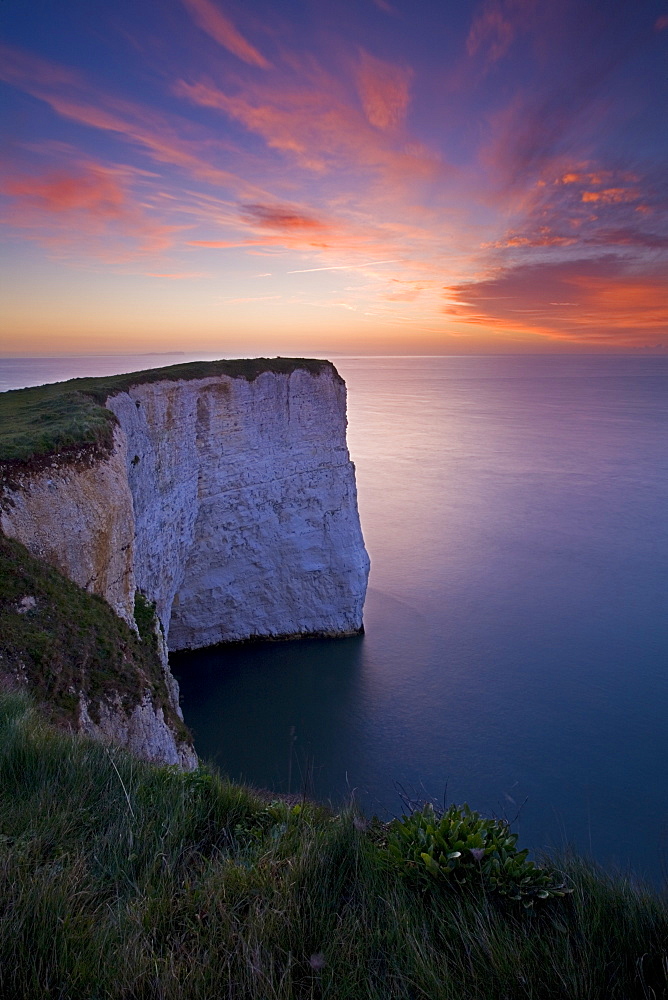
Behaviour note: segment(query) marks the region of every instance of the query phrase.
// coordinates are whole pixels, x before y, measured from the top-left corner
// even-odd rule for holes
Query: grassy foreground
[[[28,998],[161,998],[256,998],[260,1000],[303,998],[506,1000],[518,998],[627,1000],[668,997],[668,903],[620,878],[607,877],[580,860],[560,865],[574,892],[529,909],[439,880],[430,888],[411,882],[384,860],[377,839],[351,810],[335,816],[318,806],[271,804],[205,770],[188,775],[139,763],[123,752],[69,736],[46,725],[23,697],[7,694],[0,699],[0,996]]]
[[[249,359],[193,362],[113,376],[81,378],[37,387],[0,392],[0,478],[11,475],[12,469],[49,455],[60,454],[78,457],[81,449],[92,448],[107,450],[111,447],[116,417],[104,406],[106,399],[135,385],[168,380],[177,381],[197,379],[220,375],[252,381],[264,372],[287,374],[301,368],[317,376],[326,371],[337,373],[331,362],[312,359],[257,358]]]

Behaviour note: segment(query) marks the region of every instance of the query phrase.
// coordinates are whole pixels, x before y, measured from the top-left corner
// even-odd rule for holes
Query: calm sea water
[[[318,796],[339,802],[353,791],[366,810],[386,815],[402,810],[401,790],[413,797],[467,801],[476,808],[513,818],[523,843],[536,850],[572,845],[608,864],[628,865],[657,881],[666,873],[668,847],[668,359],[624,357],[484,357],[335,359],[349,389],[349,446],[357,467],[360,513],[372,567],[363,638],[233,647],[174,656],[187,721],[194,731],[198,751],[234,777],[279,790],[307,788]],[[77,370],[42,367],[34,381],[147,367],[190,358],[88,359]]]

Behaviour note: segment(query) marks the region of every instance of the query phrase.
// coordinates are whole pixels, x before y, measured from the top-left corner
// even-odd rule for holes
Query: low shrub
[[[509,825],[504,819],[482,817],[466,805],[453,805],[439,814],[431,803],[427,803],[422,808],[388,823],[384,849],[388,857],[408,874],[429,881],[447,879],[450,884],[465,885],[501,895],[530,907],[538,900],[564,896],[571,891],[565,884],[563,876],[554,869],[541,867],[528,859],[528,850],[517,850],[517,834],[511,833]]]

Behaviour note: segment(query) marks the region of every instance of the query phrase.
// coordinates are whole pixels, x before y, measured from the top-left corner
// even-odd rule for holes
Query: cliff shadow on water
[[[392,816],[402,809],[401,789],[429,798],[441,795],[448,780],[448,762],[441,757],[433,762],[439,778],[426,792],[423,784],[426,749],[435,724],[432,689],[416,674],[414,663],[434,657],[438,641],[425,615],[405,602],[372,586],[368,589],[365,610],[366,630],[363,635],[341,639],[306,639],[276,643],[243,643],[170,654],[170,665],[179,683],[185,715],[202,759],[213,760],[229,777],[281,792],[303,792],[337,807],[353,796],[366,815]],[[424,720],[424,726],[416,727],[416,716]]]
[[[343,786],[335,798],[339,803],[353,793],[333,761],[343,762],[348,755],[348,734],[364,703],[364,635],[338,639],[314,638],[277,642],[246,642],[170,654],[170,666],[178,681],[186,714],[191,723],[196,747],[203,759],[214,761],[231,778],[283,793],[302,793],[320,800],[330,800],[333,785]]]

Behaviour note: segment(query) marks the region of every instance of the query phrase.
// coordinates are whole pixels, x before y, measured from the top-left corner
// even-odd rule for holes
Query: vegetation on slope
[[[317,375],[325,371],[336,371],[330,362],[312,359],[259,358],[187,363],[125,374],[95,378],[77,378],[64,382],[0,393],[0,477],[43,456],[58,454],[80,458],[82,448],[104,452],[111,447],[116,417],[104,406],[106,399],[135,385],[168,380],[172,381],[197,379],[220,375],[252,381],[266,371],[288,374],[300,368]]]
[[[138,596],[136,609],[139,637],[102,598],[88,593],[46,563],[32,556],[24,546],[0,534],[0,676],[18,685],[25,684],[53,721],[68,725],[76,724],[80,693],[87,699],[91,719],[98,721],[97,711],[100,701],[119,695],[124,706],[131,711],[146,691],[150,691],[154,705],[162,707],[169,725],[184,739],[188,739],[188,732],[171,705],[157,648],[153,609]]]
[[[336,816],[313,805],[268,804],[205,769],[189,774],[139,763],[121,751],[64,735],[45,725],[21,697],[0,698],[0,995],[26,998],[188,1000],[315,1000],[420,1000],[632,1000],[667,996],[668,904],[621,878],[608,878],[579,860],[563,863],[571,894],[539,901],[529,909],[474,884],[456,885],[449,878],[413,879],[390,858],[385,843],[392,829],[367,824],[351,810]]]

